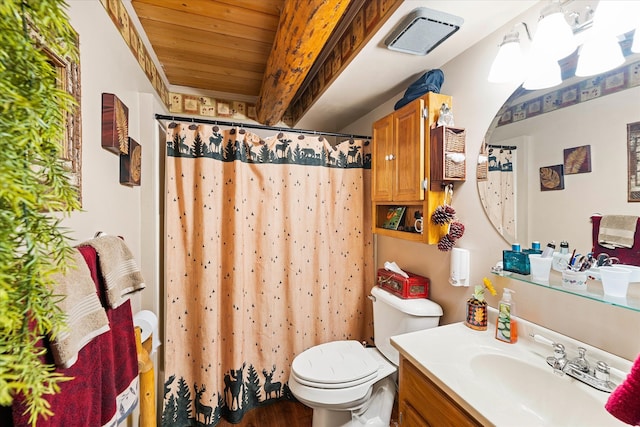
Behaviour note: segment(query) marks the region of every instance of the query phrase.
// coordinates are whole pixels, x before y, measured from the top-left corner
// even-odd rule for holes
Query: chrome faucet
[[[618,386],[610,381],[610,370],[607,364],[602,361],[598,361],[595,368],[592,370],[589,363],[586,359],[586,349],[582,347],[578,347],[578,357],[570,361],[566,358],[566,354],[564,345],[557,343],[553,343],[554,355],[546,358],[547,362],[554,370],[554,372],[561,375],[565,373],[569,376],[601,391],[610,393]]]

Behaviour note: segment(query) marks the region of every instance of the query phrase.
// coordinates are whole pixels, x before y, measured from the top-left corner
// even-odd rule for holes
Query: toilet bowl
[[[437,326],[442,315],[442,308],[432,301],[425,299],[404,300],[376,286],[372,290],[371,294],[374,310],[374,339],[377,347],[365,347],[355,340],[334,341],[314,346],[297,355],[292,364],[288,385],[294,397],[307,406],[313,408],[313,427],[325,427],[388,426],[396,392],[397,369],[399,356],[397,350],[391,346],[389,339],[391,336]]]

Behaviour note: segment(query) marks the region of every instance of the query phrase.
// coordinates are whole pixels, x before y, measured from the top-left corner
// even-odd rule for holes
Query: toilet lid
[[[300,383],[313,387],[330,388],[340,388],[354,386],[370,380],[376,377],[379,367],[377,362],[358,341],[348,340],[350,341],[336,341],[323,344],[313,347],[296,356],[292,364],[292,372]]]

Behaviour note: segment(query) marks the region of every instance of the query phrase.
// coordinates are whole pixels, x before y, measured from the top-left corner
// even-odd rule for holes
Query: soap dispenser
[[[505,288],[503,290],[503,295],[498,305],[498,315],[496,323],[496,329],[495,338],[506,343],[516,343],[518,338],[517,333],[517,325],[515,317],[515,304],[512,299],[512,293],[515,293],[511,289]]]

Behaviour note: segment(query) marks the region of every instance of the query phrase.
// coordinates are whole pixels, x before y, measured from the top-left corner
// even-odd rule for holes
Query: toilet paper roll
[[[142,310],[133,316],[134,326],[141,328],[141,341],[144,342],[152,335],[152,349],[151,354],[155,353],[156,349],[160,346],[158,327],[158,318],[152,311],[146,310]]]
[[[469,250],[458,248],[453,248],[451,254],[449,283],[454,286],[462,286],[469,287]]]

